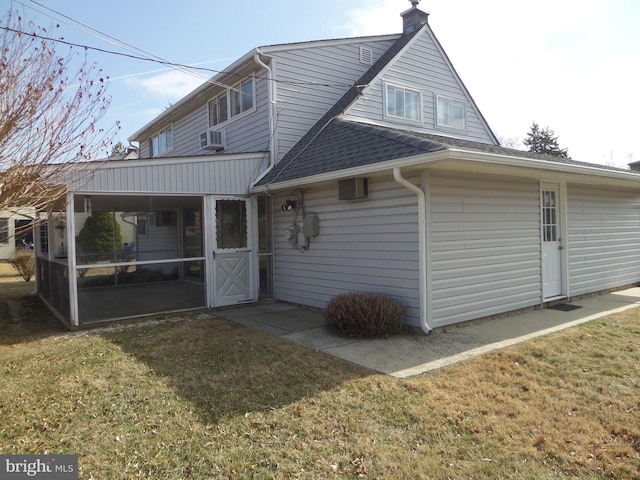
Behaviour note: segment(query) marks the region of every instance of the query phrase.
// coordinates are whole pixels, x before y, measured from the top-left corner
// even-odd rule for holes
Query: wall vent
[[[373,51],[369,48],[360,46],[360,62],[364,64],[371,65],[372,65],[373,61]]]
[[[364,199],[368,198],[368,178],[354,178],[338,181],[339,200],[347,200]]]

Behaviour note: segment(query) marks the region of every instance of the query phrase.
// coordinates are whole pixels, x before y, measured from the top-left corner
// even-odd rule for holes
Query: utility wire
[[[203,79],[203,81],[232,90],[236,89],[193,71],[193,70],[217,74],[222,74],[232,76],[244,77],[247,75],[236,72],[192,66],[169,61],[99,30],[39,2],[35,0],[29,0],[33,3],[49,11],[83,27],[91,35],[115,46],[119,46],[130,52],[134,51],[143,53],[146,57],[135,53],[125,53],[68,41],[12,29],[8,27],[0,27],[6,30],[71,46],[117,56],[160,64]],[[277,79],[269,79],[277,83],[292,86],[313,86],[335,88],[351,87],[351,84],[308,82],[299,82]],[[25,7],[38,11],[35,7],[30,6],[19,0],[13,0]]]
[[[135,54],[128,57],[149,61],[156,61],[161,64],[165,65],[187,74],[203,79],[205,82],[228,88],[223,84],[191,70],[199,70],[198,68],[190,70],[188,66],[168,61],[158,56],[139,48],[88,25],[76,19],[62,13],[35,0],[31,0],[31,2],[47,10],[87,29],[92,36],[97,36],[90,32],[103,36],[97,38],[117,46],[119,46],[130,52],[140,52],[147,56],[145,57],[140,56]],[[107,53],[117,53],[115,52],[109,52],[103,49],[93,49]],[[28,6],[22,2],[16,1],[26,7]],[[87,46],[82,47],[87,48]]]
[[[70,46],[112,55],[159,64],[170,67],[178,67],[182,69],[186,69],[185,73],[192,73],[187,70],[198,70],[206,72],[218,74],[233,75],[241,77],[245,77],[247,75],[236,72],[194,66],[172,62],[166,60],[150,58],[129,53],[120,52],[68,41],[66,40],[40,35],[36,33],[31,33],[6,26],[0,26],[0,29],[15,33],[29,36]],[[354,86],[353,84],[341,83],[300,82],[279,79],[270,79],[277,83],[293,86],[312,86],[341,88]],[[226,88],[230,88],[228,85],[213,81],[210,78],[199,75],[207,81]],[[358,85],[358,87],[364,87],[367,85]]]

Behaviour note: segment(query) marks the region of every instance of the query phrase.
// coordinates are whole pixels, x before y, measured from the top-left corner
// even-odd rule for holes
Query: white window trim
[[[163,155],[174,150],[175,148],[175,142],[174,129],[173,122],[164,128],[158,131],[154,134],[149,137],[149,153],[152,158],[159,157]],[[159,138],[161,134],[171,129],[172,144],[171,148],[167,148],[162,151],[154,152],[152,146],[153,140],[156,136]]]
[[[423,125],[423,93],[421,89],[391,82],[383,82],[383,114],[384,118],[394,122],[407,123],[415,125]],[[388,105],[387,101],[388,91],[388,87],[392,87],[404,90],[417,93],[419,97],[419,119],[413,119],[402,116],[393,115],[388,112]]]
[[[210,128],[218,129],[236,120],[256,111],[257,107],[256,88],[256,78],[254,74],[245,78],[231,86],[226,88],[224,92],[218,94],[210,98],[207,102],[207,122]],[[247,81],[252,80],[252,107],[233,116],[232,108],[231,91],[241,91],[241,87],[242,83]],[[226,101],[227,109],[227,119],[224,121],[213,125],[211,124],[210,109],[210,103],[222,96],[226,96],[227,102]]]
[[[435,103],[435,123],[437,128],[442,129],[458,131],[466,131],[467,127],[467,102],[463,100],[458,99],[443,95],[436,94]],[[451,102],[455,102],[462,105],[464,113],[463,120],[464,125],[460,128],[455,126],[442,123],[439,122],[439,110],[440,99],[446,100]]]

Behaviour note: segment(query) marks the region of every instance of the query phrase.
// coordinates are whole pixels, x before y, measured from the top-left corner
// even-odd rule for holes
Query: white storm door
[[[217,199],[215,208],[216,230],[214,253],[213,251],[215,295],[214,303],[216,307],[248,302],[253,300],[251,274],[251,251],[249,247],[249,239],[248,200],[242,199]]]
[[[559,186],[546,184],[541,187],[541,216],[542,238],[542,267],[543,299],[550,299],[554,297],[562,296],[562,247],[560,235],[561,227],[560,223],[559,192]]]

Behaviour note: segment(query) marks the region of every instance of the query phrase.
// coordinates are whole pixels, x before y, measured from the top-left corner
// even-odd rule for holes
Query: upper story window
[[[236,84],[226,91],[213,99],[208,103],[209,113],[209,126],[212,127],[223,123],[236,116],[253,109],[255,106],[255,83],[253,77]]]
[[[465,102],[442,96],[437,96],[437,125],[441,127],[446,127],[463,130],[466,128],[466,106]]]
[[[385,115],[388,117],[397,118],[417,122],[421,122],[421,113],[422,97],[421,92],[422,91],[385,83]]]
[[[228,117],[228,102],[227,95],[223,94],[215,98],[209,102],[209,125],[214,126],[222,123],[227,121]]]
[[[149,152],[151,157],[159,156],[169,151],[173,150],[174,146],[173,137],[173,133],[172,124],[170,126],[161,131],[154,135],[149,139]]]

